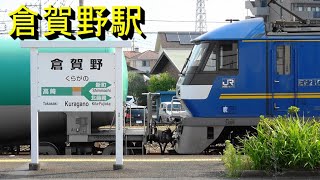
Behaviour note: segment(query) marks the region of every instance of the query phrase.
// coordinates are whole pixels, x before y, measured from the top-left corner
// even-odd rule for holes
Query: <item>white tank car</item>
[[[20,40],[14,40],[11,38],[2,38],[0,41],[0,147],[7,144],[21,144],[30,142],[30,55],[29,49],[20,47]],[[39,131],[40,141],[53,142],[56,144],[64,144],[66,137],[66,114],[62,112],[55,112],[51,113],[39,113]],[[113,117],[113,113],[92,113],[92,132],[97,131],[99,126],[102,126],[111,123]],[[43,49],[43,51],[50,52],[100,52],[112,52],[112,50],[104,48],[72,49]],[[127,81],[127,69],[124,57],[123,59],[123,72],[124,96],[126,96],[128,84]]]

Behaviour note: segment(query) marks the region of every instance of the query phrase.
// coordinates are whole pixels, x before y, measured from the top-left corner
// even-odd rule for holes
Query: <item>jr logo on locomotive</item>
[[[112,52],[108,54],[102,53],[40,53],[38,56],[38,103],[40,111],[62,111],[66,112],[73,111],[89,111],[102,112],[104,111],[111,112],[115,110],[115,56]]]

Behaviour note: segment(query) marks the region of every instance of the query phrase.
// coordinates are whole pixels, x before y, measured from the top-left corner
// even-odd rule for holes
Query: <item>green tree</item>
[[[149,82],[148,89],[151,92],[162,91],[166,91],[170,90],[175,89],[177,81],[168,73],[166,72],[167,73],[163,73],[156,75],[151,75]]]
[[[146,97],[142,95],[142,93],[146,93],[148,91],[146,83],[144,81],[143,75],[133,72],[129,72],[128,75],[128,95],[131,95],[137,98],[137,103],[141,105],[145,105],[146,101]]]

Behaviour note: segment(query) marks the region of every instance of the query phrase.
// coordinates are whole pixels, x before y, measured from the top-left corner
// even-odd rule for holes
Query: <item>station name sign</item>
[[[43,18],[47,21],[47,29],[44,35],[48,40],[53,40],[59,38],[60,35],[72,40],[76,40],[75,34],[82,39],[97,37],[101,40],[105,40],[106,34],[105,36],[106,31],[110,31],[115,37],[119,37],[123,40],[133,39],[135,31],[145,39],[146,39],[146,35],[142,31],[139,24],[145,24],[145,11],[139,6],[113,6],[111,11],[112,17],[110,22],[109,18],[110,12],[105,6],[79,6],[76,13],[71,7],[63,6],[58,8],[51,5],[45,8],[46,14],[42,17],[37,13],[22,5],[15,11],[9,14],[13,21],[13,25],[12,29],[8,34],[14,39],[18,38],[22,40],[27,39],[32,39],[39,40],[39,21],[43,20]],[[77,18],[77,30],[72,30],[72,22]]]
[[[38,57],[38,106],[40,111],[49,112],[64,111],[62,112],[75,111],[94,111],[102,112],[106,111],[111,112],[115,110],[115,55],[112,53],[105,54],[101,53],[40,53]]]

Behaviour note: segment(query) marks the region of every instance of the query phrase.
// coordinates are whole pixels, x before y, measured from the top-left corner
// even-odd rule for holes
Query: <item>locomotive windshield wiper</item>
[[[190,59],[189,57],[191,56],[189,55],[190,56],[186,59],[186,62],[185,62],[181,71],[180,74],[184,75],[184,73],[183,72],[186,67],[186,66],[188,63]]]
[[[180,74],[184,75],[184,73],[183,72],[190,60],[190,57],[194,48],[196,47],[194,46],[191,51],[187,59],[186,58],[186,62],[185,62],[181,71]]]

